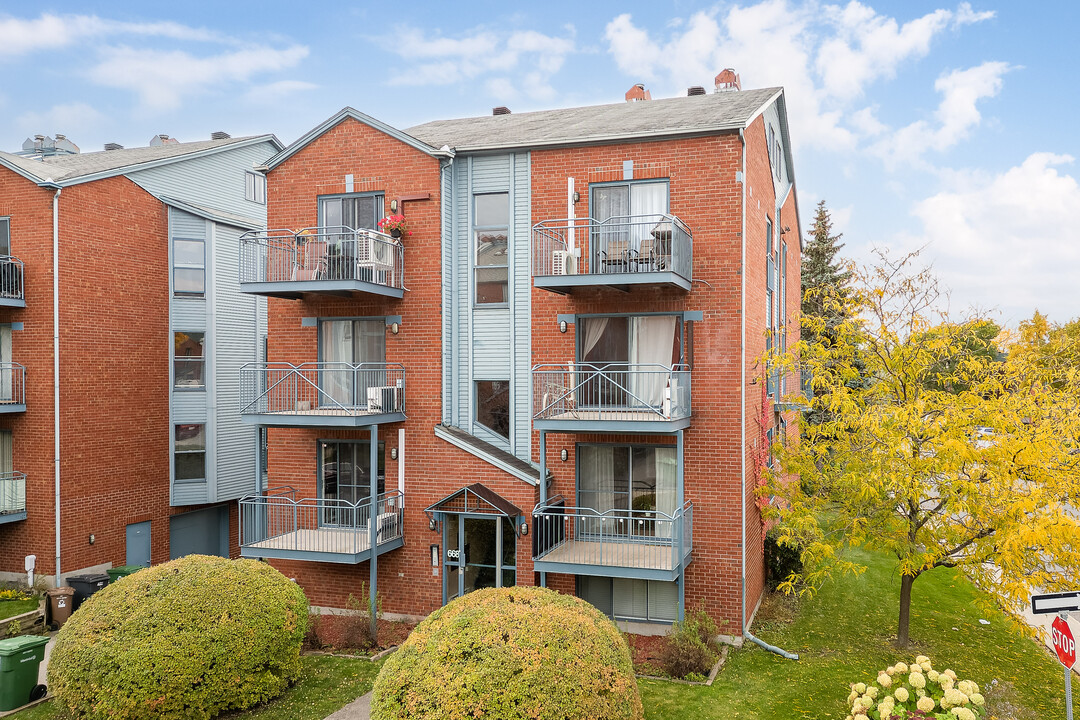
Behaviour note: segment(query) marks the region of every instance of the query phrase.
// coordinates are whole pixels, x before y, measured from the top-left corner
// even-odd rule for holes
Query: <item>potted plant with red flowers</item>
[[[411,235],[407,228],[407,223],[405,217],[400,214],[396,214],[385,217],[378,221],[378,226],[381,231],[390,235],[396,239],[406,235]]]

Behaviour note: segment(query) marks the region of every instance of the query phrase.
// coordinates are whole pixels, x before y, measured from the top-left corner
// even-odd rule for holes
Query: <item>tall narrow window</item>
[[[366,406],[369,402],[369,390],[387,386],[385,363],[385,319],[324,320],[320,322],[319,350],[322,367],[320,374],[320,388],[323,394],[320,404],[354,407]]]
[[[320,443],[319,458],[320,498],[341,502],[328,505],[323,511],[320,520],[323,524],[338,525],[354,525],[366,522],[366,513],[358,512],[354,507],[370,497],[370,441],[349,441],[343,442],[325,441]],[[378,447],[377,490],[379,494],[385,493],[385,444],[380,442]]]
[[[204,332],[184,332],[176,331],[174,335],[174,387],[182,389],[201,389],[205,387]]]
[[[206,475],[205,462],[206,451],[205,424],[177,424],[174,428],[174,478],[176,482],[199,482],[205,480]]]
[[[203,239],[173,238],[173,268],[174,294],[188,296],[203,295],[205,291],[205,244]]]
[[[506,380],[486,380],[476,382],[476,419],[478,423],[499,435],[509,440],[511,431],[510,408],[510,382]]]
[[[5,217],[0,219],[0,256],[11,256],[10,235],[10,219]]]
[[[508,193],[490,193],[474,195],[475,278],[475,298],[477,304],[508,304],[508,250],[509,206]]]
[[[260,173],[249,171],[245,171],[245,196],[248,201],[254,202],[260,204],[266,204],[266,177]]]

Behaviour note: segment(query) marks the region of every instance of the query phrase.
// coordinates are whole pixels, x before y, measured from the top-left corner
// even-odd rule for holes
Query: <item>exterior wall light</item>
[[[390,454],[392,460],[397,460],[398,458],[398,447],[397,449],[396,447],[391,449]]]
[[[561,450],[561,460],[565,462],[568,458],[568,452],[565,448]]]
[[[564,320],[565,321],[560,321],[559,326],[559,331],[562,333],[566,333],[568,329],[568,325],[566,321]]]
[[[399,333],[399,329],[400,329],[399,323],[395,322],[391,324],[391,332],[396,335]]]

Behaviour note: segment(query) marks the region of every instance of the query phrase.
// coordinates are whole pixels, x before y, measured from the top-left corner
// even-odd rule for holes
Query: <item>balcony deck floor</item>
[[[650,544],[643,542],[618,542],[582,540],[571,539],[547,552],[538,559],[546,562],[567,564],[669,571],[674,570],[672,545],[658,544]]]
[[[248,543],[245,547],[270,550],[287,550],[349,554],[365,552],[370,548],[369,533],[350,528],[323,527],[315,529],[303,529],[281,534],[258,542]]]
[[[662,422],[668,419],[657,413],[645,410],[617,409],[578,409],[549,415],[539,419],[561,422],[590,421],[638,422]]]

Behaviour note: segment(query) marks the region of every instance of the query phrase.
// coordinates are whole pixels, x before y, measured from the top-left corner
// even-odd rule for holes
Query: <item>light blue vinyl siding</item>
[[[454,256],[453,251],[455,234],[454,227],[454,209],[456,200],[453,194],[455,166],[445,162],[442,166],[441,191],[441,229],[441,250],[442,308],[455,308],[453,288]],[[455,325],[458,321],[454,312],[442,312],[442,365],[443,371],[442,402],[442,422],[448,425],[456,424],[454,413],[456,404],[453,400],[453,382],[456,376],[453,363],[456,355],[454,351]]]
[[[446,178],[444,187],[451,216],[444,219],[444,305],[452,310],[444,317],[444,419],[496,445],[502,445],[522,459],[530,460],[530,392],[531,324],[529,257],[531,223],[529,172],[530,157],[527,152],[501,155],[457,156],[452,167],[452,191]],[[510,283],[508,307],[476,307],[473,266],[474,240],[472,229],[473,194],[507,191],[510,197],[509,248],[508,266]],[[474,422],[474,381],[509,378],[512,385],[511,411],[513,415],[512,447],[505,439],[484,430]]]
[[[214,264],[213,293],[212,368],[208,367],[214,378],[214,452],[207,460],[215,465],[215,483],[211,490],[211,502],[236,499],[250,492],[255,476],[255,459],[256,427],[241,422],[239,411],[239,373],[241,365],[258,360],[260,319],[257,315],[259,305],[255,296],[240,292],[238,278],[239,238],[244,231],[216,223],[213,242]]]
[[[197,483],[186,483],[174,484],[172,491],[172,498],[171,505],[176,506],[180,506],[204,504],[210,502],[208,489],[208,485],[205,481]]]
[[[168,197],[194,204],[229,212],[249,218],[257,224],[266,225],[266,205],[248,201],[245,196],[245,172],[263,163],[276,152],[271,143],[265,142],[224,150],[215,154],[130,173],[128,177],[154,195]]]

